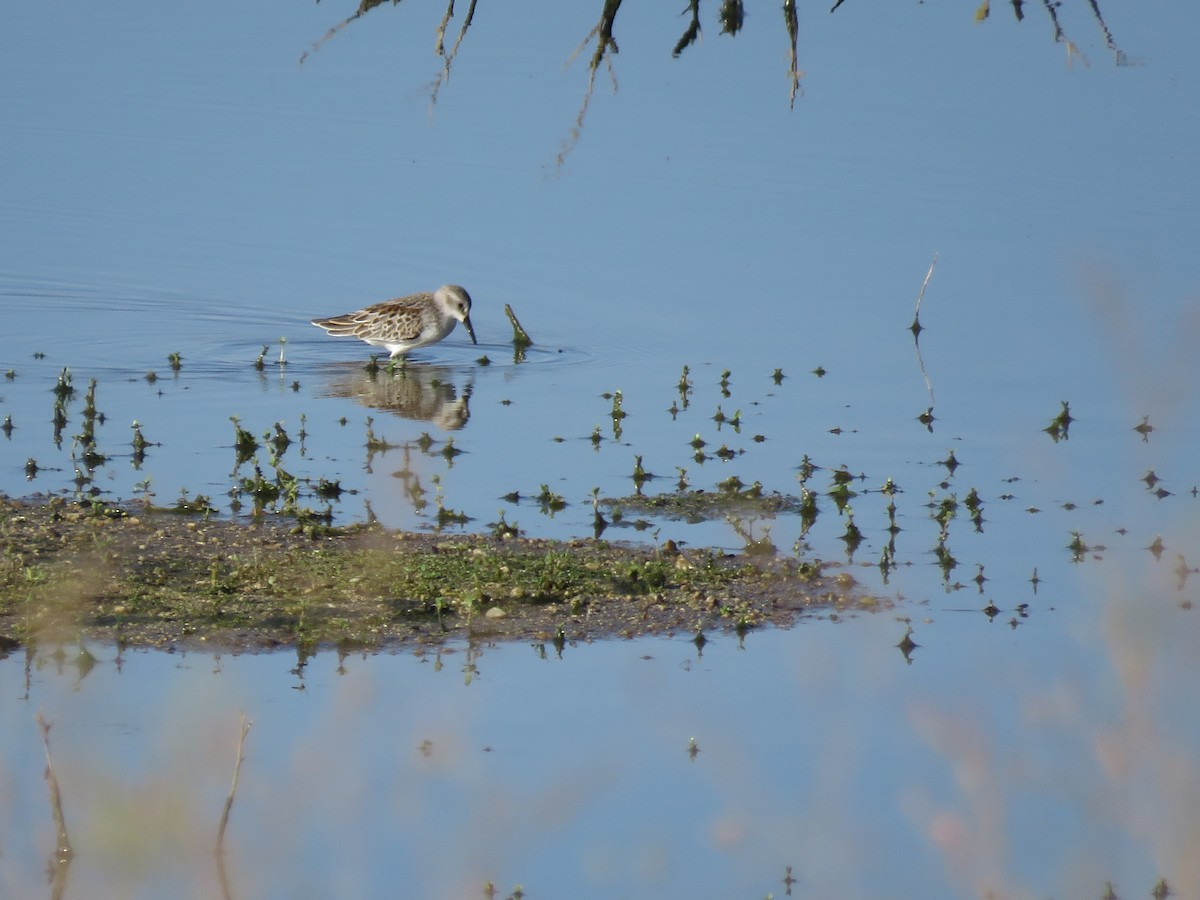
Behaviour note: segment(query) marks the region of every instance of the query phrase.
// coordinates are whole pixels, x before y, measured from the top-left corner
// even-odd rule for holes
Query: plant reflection
[[[74,855],[68,835],[63,812],[61,793],[55,770],[50,747],[49,736],[52,725],[39,713],[37,717],[45,752],[46,765],[44,774],[49,788],[52,813],[57,834],[54,854],[47,865],[47,872],[51,886],[51,895],[54,900],[58,900],[64,896],[71,861]]]

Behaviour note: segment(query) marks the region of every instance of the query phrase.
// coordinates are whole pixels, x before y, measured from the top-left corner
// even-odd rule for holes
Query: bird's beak
[[[473,344],[477,344],[476,337],[468,314],[463,318],[462,322],[470,337]]]

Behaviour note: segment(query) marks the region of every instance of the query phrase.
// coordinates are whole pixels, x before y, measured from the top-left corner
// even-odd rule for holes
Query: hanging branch
[[[299,61],[302,65],[309,55],[316,52],[337,33],[362,16],[377,6],[387,1],[385,0],[361,0],[358,10],[353,14],[330,28],[321,38],[314,42],[310,51],[305,51],[301,56]],[[392,0],[393,6],[397,0]]]
[[[798,17],[795,0],[784,0],[783,13],[788,34],[790,47],[789,75],[791,86],[789,101],[790,108],[794,108],[794,103],[798,93],[800,93],[800,80],[804,73],[799,69],[798,64],[797,44],[798,40]]]
[[[444,37],[448,24],[454,13],[454,4],[455,0],[449,0],[447,9],[436,31],[435,53],[440,56],[444,54]]]
[[[689,0],[688,10],[691,14],[691,22],[673,49],[672,56],[678,58],[683,50],[695,42],[701,34],[701,30],[699,18],[699,0]]]
[[[1085,66],[1089,64],[1087,58],[1079,51],[1077,46],[1067,37],[1062,27],[1057,14],[1058,0],[1041,0],[1053,25],[1055,42],[1065,44],[1067,51],[1068,65],[1074,56],[1079,56]]]
[[[743,0],[723,0],[719,15],[722,25],[721,34],[735,35],[741,30],[744,19],[744,9]]]
[[[594,36],[597,40],[597,46],[589,65],[589,71],[594,74],[610,49],[614,55],[619,52],[613,33],[615,17],[623,0],[605,0],[600,20],[589,32],[567,59],[568,66],[584,49]]]
[[[568,66],[595,38],[595,46],[588,65],[588,79],[584,95],[574,122],[556,155],[556,165],[561,167],[580,140],[594,91],[596,77],[602,62],[607,68],[615,94],[617,90],[617,82],[611,57],[620,52],[614,36],[614,22],[623,0],[604,0],[600,18],[567,60]],[[445,47],[446,32],[455,13],[456,0],[446,0],[445,11],[435,31],[435,53],[443,58],[442,69],[430,86],[430,111],[436,105],[441,88],[448,81],[454,60],[472,22],[478,0],[472,0],[452,50]],[[797,0],[783,0],[782,9],[788,40],[789,107],[794,108],[797,97],[803,94],[802,80],[805,74],[799,65],[798,45],[799,27]],[[1088,61],[1074,42],[1067,37],[1057,13],[1066,0],[1040,0],[1052,24],[1055,43],[1065,44],[1069,64],[1078,56],[1087,66]],[[679,58],[683,51],[702,38],[700,15],[700,0],[688,0],[683,14],[690,16],[689,24],[673,48],[672,55]],[[360,0],[358,8],[353,14],[333,26],[300,57],[301,64],[345,27],[388,0]],[[735,35],[742,30],[744,19],[744,0],[721,0],[718,16],[722,34]],[[1119,66],[1133,64],[1118,46],[1101,13],[1099,0],[1086,0],[1100,29],[1106,46]],[[992,0],[979,0],[975,18],[980,22],[990,15]],[[1024,5],[1030,0],[1009,0],[1016,20],[1024,20]],[[833,0],[830,13],[835,12],[846,0]],[[393,7],[401,0],[391,0]]]
[[[579,54],[594,36],[596,40],[596,47],[589,64],[589,79],[583,100],[574,124],[556,156],[556,165],[560,167],[579,141],[594,88],[595,76],[602,61],[606,63],[613,86],[613,92],[617,93],[617,84],[609,53],[614,55],[620,52],[612,32],[616,15],[621,5],[622,0],[605,0],[600,20],[589,32],[567,61],[568,66]]]
[[[447,53],[444,46],[444,37],[446,28],[449,21],[453,16],[454,6],[454,0],[449,0],[447,10],[437,31],[437,37],[435,52],[444,58],[443,68],[431,86],[430,109],[430,115],[436,104],[441,87],[449,80],[452,64],[464,39],[466,34],[472,23],[477,0],[471,0],[467,12],[452,49]]]
[[[1098,5],[1098,0],[1088,0],[1089,5],[1104,37],[1106,46],[1114,55],[1116,65],[1123,66],[1131,64],[1125,53],[1116,46],[1115,40],[1104,19]]]

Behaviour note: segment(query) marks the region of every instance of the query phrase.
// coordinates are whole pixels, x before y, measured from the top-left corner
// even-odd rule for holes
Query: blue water
[[[300,65],[299,54],[330,26],[331,10],[262,6],[173,16],[17,10],[3,50],[10,81],[37,87],[6,96],[0,288],[10,327],[0,346],[4,411],[16,425],[0,467],[0,487],[12,494],[72,489],[78,406],[61,450],[48,446],[49,388],[68,365],[79,389],[98,379],[99,448],[115,458],[95,480],[111,497],[128,498],[145,479],[161,503],[183,490],[221,496],[232,486],[232,414],[258,435],[280,423],[294,436],[304,422],[311,459],[285,459],[298,474],[336,479],[359,492],[333,510],[342,521],[362,518],[364,497],[384,523],[415,528],[431,520],[396,494],[393,458],[365,472],[365,405],[325,399],[367,348],[324,338],[306,320],[452,280],[469,285],[482,347],[470,347],[461,332],[417,357],[469,401],[453,470],[437,456],[422,461],[423,486],[484,528],[509,492],[532,495],[546,482],[573,505],[552,520],[529,507],[506,511],[529,533],[572,537],[591,528],[590,492],[629,494],[635,454],[667,489],[686,468],[691,486],[711,490],[731,474],[792,494],[800,458],[897,482],[919,498],[941,477],[925,469],[958,443],[972,487],[998,495],[1002,479],[1053,466],[1103,490],[1116,452],[1122,488],[1196,436],[1190,409],[1197,387],[1185,338],[1193,329],[1195,209],[1187,202],[1198,125],[1181,111],[1190,98],[1185,58],[1143,18],[1109,21],[1140,66],[1111,66],[1085,9],[1062,13],[1092,65],[1069,66],[1039,24],[997,15],[981,27],[924,9],[812,18],[805,97],[789,112],[776,77],[781,28],[764,20],[734,40],[713,36],[674,62],[653,51],[677,23],[628,11],[615,97],[602,77],[581,139],[560,169],[552,162],[583,94],[584,65],[560,66],[591,22],[548,12],[538,48],[512,60],[521,25],[480,15],[432,112],[424,86],[440,67],[415,12],[379,10],[333,37]],[[1091,466],[1039,435],[1064,399],[1071,401]],[[376,432],[399,444],[463,419],[428,413],[421,418],[374,414]],[[523,366],[511,365],[502,305],[511,302],[539,344]],[[923,310],[923,354],[932,400],[907,331],[920,282],[938,254]],[[610,404],[599,395],[621,389],[628,413],[622,438],[595,452],[587,439],[598,425],[611,440]],[[730,464],[693,464],[687,442],[696,434],[747,453]],[[133,419],[158,443],[140,471],[123,464]],[[729,529],[670,525],[666,537],[736,546]],[[692,407],[673,422],[666,415],[684,364],[697,384]],[[744,413],[744,435],[719,434],[710,419],[716,407]],[[288,368],[250,368],[265,343],[272,361],[286,336]],[[1148,453],[1128,430],[1146,414],[1159,430]],[[1159,471],[1177,494],[1193,486],[1194,471]],[[180,376],[146,384],[177,351],[184,358]],[[933,436],[913,421],[930,404],[938,418]],[[716,392],[721,371],[732,371],[731,398]],[[777,390],[768,377],[778,367],[789,377]],[[888,65],[902,46],[923,51]],[[30,457],[45,473],[25,482]],[[537,84],[540,103],[517,103]]]
[[[1139,893],[1165,874],[1186,895],[1196,783],[1195,617],[1146,601],[1130,616],[1127,596],[1096,589],[1087,608],[1063,605],[1015,630],[979,615],[932,609],[934,625],[916,621],[911,665],[894,645],[902,627],[891,614],[805,621],[792,630],[713,640],[700,653],[685,639],[566,646],[561,658],[531,646],[449,647],[443,653],[313,658],[297,675],[294,656],[125,653],[94,646],[100,665],[81,679],[73,666],[37,665],[23,695],[21,655],[0,662],[3,691],[2,783],[7,808],[0,882],[18,897],[38,882],[53,836],[35,713],[46,716],[73,846],[70,885],[88,896],[204,895],[217,876],[210,850],[235,757],[239,715],[253,721],[228,836],[228,872],[234,896],[381,895],[397,884],[420,896],[475,896],[489,879],[504,893],[519,883],[533,896],[784,895],[779,883],[791,865],[800,896],[1092,896],[1108,881]]]
[[[257,436],[282,426],[295,441],[278,462],[300,478],[341,480],[335,519],[432,529],[439,501],[485,532],[501,513],[532,536],[591,536],[592,498],[630,495],[636,457],[656,476],[644,490],[715,489],[730,476],[793,496],[807,455],[822,513],[807,535],[794,515],[690,523],[631,509],[604,537],[741,549],[745,533],[851,574],[892,611],[711,644],[700,661],[689,642],[590,645],[544,661],[529,647],[485,648],[464,686],[464,647],[436,663],[404,654],[310,664],[301,691],[284,656],[209,658],[133,653],[120,673],[107,661],[83,681],[37,668],[25,701],[20,657],[3,660],[0,789],[15,811],[0,831],[0,895],[35,891],[52,841],[34,713],[50,717],[77,851],[69,896],[213,895],[211,834],[229,778],[239,710],[255,719],[229,856],[236,896],[368,895],[477,896],[485,879],[538,896],[782,896],[784,866],[794,866],[797,896],[1099,896],[1110,878],[1122,896],[1143,895],[1163,876],[1181,896],[1197,895],[1188,811],[1197,808],[1195,621],[1198,284],[1194,12],[1106,4],[1105,19],[1130,64],[1117,65],[1085,2],[1059,8],[1072,53],[1037,8],[1019,25],[1001,3],[986,22],[929,5],[800,10],[804,94],[788,109],[786,36],[776,11],[753,8],[735,40],[706,17],[703,41],[670,59],[685,19],[626,4],[617,21],[616,94],[602,70],[579,142],[556,164],[585,93],[587,51],[563,66],[599,11],[542,4],[507,15],[483,3],[432,109],[434,10],[382,5],[300,59],[350,6],[60,7],[9,3],[0,32],[0,334],[0,397],[0,492],[74,495],[83,394],[95,378],[101,465],[84,488],[110,500],[204,494],[226,515],[236,481],[233,416]],[[469,287],[479,347],[459,332],[415,355],[405,378],[366,380],[367,347],[324,337],[307,320],[447,282]],[[961,506],[945,537],[957,567],[937,566],[938,506],[975,488],[984,506],[980,530]],[[836,467],[861,476],[849,509],[865,540],[852,555],[841,539],[849,521],[825,495]],[[52,441],[53,385],[67,367],[77,390],[59,446]],[[511,303],[537,344],[514,362],[503,304]],[[908,325],[934,255],[918,356]],[[1064,442],[1043,433],[1065,400],[1075,419]],[[569,504],[551,516],[532,500],[544,484]],[[895,646],[909,623],[921,645],[909,667]],[[130,443],[135,419],[153,445],[135,468]],[[895,569],[880,573],[895,499]],[[621,390],[626,413],[617,436],[606,393]],[[366,423],[397,450],[368,455]],[[686,364],[693,386],[685,409],[677,385]]]

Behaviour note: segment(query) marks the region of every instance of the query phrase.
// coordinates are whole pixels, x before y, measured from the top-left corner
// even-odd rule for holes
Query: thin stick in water
[[[39,711],[36,718],[42,734],[46,758],[45,777],[49,786],[53,817],[57,832],[56,867],[64,865],[72,858],[73,854],[68,835],[63,812],[61,795],[54,768],[49,742],[49,735],[52,725],[46,721]]]
[[[239,779],[240,771],[244,757],[244,743],[247,735],[253,723],[242,714],[240,721],[240,734],[237,749],[236,761],[229,792],[225,802],[218,829],[216,848],[218,855],[222,854],[225,834]]]
[[[926,289],[930,281],[937,262],[938,254],[935,252],[933,259],[920,289],[919,294],[917,299],[913,323],[910,327],[914,334],[919,334],[921,327],[919,321],[919,313]]]

